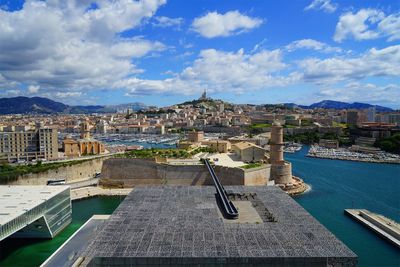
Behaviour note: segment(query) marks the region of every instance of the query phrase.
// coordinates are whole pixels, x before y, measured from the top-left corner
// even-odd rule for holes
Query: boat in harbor
[[[302,145],[298,143],[291,142],[289,143],[285,143],[284,152],[287,153],[294,153],[300,151],[302,149]]]
[[[312,145],[307,154],[308,157],[324,158],[329,159],[347,160],[354,161],[370,162],[381,163],[389,163],[400,164],[400,155],[385,152],[381,152],[373,154],[369,153],[354,152],[349,149],[345,148],[339,148],[335,149],[322,147],[317,145]]]

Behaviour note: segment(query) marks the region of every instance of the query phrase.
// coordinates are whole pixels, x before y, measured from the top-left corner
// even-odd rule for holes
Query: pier
[[[375,232],[399,248],[400,248],[400,225],[396,222],[390,219],[378,214],[376,214],[364,209],[345,209],[345,213],[356,220]]]

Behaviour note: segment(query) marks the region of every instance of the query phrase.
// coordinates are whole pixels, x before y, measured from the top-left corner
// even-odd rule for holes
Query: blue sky
[[[254,0],[145,0],[141,1],[125,0],[25,0],[0,0],[0,97],[25,96],[43,96],[70,104],[112,104],[138,101],[153,105],[164,106],[196,98],[205,90],[213,97],[236,103],[252,103],[257,104],[291,102],[306,104],[328,99],[351,102],[366,102],[400,108],[400,0],[375,1],[297,0],[276,1]]]

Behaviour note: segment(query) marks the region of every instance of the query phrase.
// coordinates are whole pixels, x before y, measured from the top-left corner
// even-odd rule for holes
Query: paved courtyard
[[[215,165],[230,167],[240,167],[247,164],[240,160],[240,158],[234,153],[216,153],[218,154],[207,155],[209,156],[207,157],[213,161]]]

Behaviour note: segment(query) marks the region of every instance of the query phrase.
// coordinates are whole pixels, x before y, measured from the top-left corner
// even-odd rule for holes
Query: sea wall
[[[94,175],[101,171],[104,159],[105,160],[110,157],[103,157],[90,160],[84,161],[78,164],[74,164],[70,166],[60,167],[56,169],[52,169],[44,172],[36,173],[31,173],[19,176],[17,180],[9,183],[11,185],[45,185],[48,180],[57,179],[65,179],[67,183],[82,180],[96,176]]]
[[[362,210],[360,210],[360,216],[377,227],[388,233],[397,239],[400,240],[400,233],[398,232],[393,229],[393,224],[391,225],[392,227],[389,226],[382,223],[382,218],[380,221],[378,216],[374,214],[369,214],[369,213]]]
[[[160,184],[179,185],[212,185],[212,179],[205,165],[176,165],[157,163],[155,161],[146,159],[132,159],[115,158],[104,161],[101,173],[101,181],[123,182],[124,187],[132,187],[138,185]],[[227,185],[266,185],[270,172],[270,165],[266,165],[258,168],[244,170],[239,168],[231,168],[219,166],[215,166],[215,171],[220,179],[222,184]]]

